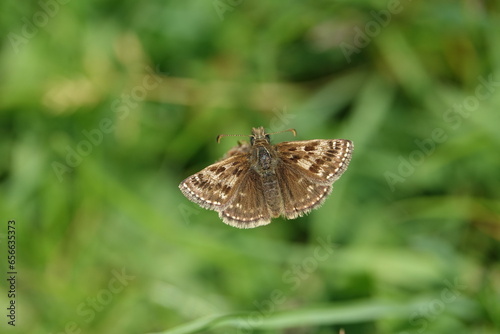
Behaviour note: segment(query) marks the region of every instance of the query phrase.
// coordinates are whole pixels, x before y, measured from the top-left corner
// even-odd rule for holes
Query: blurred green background
[[[1,333],[10,333],[318,333],[499,333],[500,329],[500,158],[500,82],[499,3],[495,1],[249,1],[241,0],[127,1],[95,1],[43,0],[39,2],[3,1],[0,5],[2,40],[0,55],[0,202]],[[205,210],[188,201],[177,188],[180,181],[219,159],[239,138],[224,138],[219,145],[214,141],[218,134],[247,134],[258,125],[272,132],[295,127],[298,140],[325,138],[353,139],[355,147],[352,163],[323,206],[307,216],[290,221],[275,219],[271,225],[242,231],[223,224],[215,212]],[[7,221],[16,220],[17,254],[16,327],[7,324]],[[272,136],[274,142],[295,140],[289,133]]]

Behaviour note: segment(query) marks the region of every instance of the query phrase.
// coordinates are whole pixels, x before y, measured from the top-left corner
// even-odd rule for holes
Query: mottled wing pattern
[[[182,192],[187,198],[205,208],[218,211],[226,207],[233,198],[236,192],[243,180],[242,176],[248,173],[249,165],[247,156],[242,154],[232,156],[207,167],[199,172],[187,178],[180,183],[179,187]]]
[[[330,185],[341,176],[346,169],[351,159],[353,148],[353,144],[350,140],[336,139],[331,140],[315,140],[286,142],[280,143],[275,145],[278,155],[282,161],[289,165],[297,168],[308,177],[318,182],[326,185]]]
[[[238,228],[251,228],[263,225],[269,224],[271,221],[270,213],[263,194],[263,187],[261,178],[253,169],[249,169],[247,173],[243,178],[236,193],[230,202],[223,211],[219,212],[219,216],[225,223]]]
[[[279,181],[281,194],[283,201],[283,215],[289,219],[293,219],[308,212],[322,204],[332,189],[331,185],[325,185],[318,183],[302,174],[299,169],[286,163],[281,163],[278,168],[277,176]]]
[[[333,182],[337,180],[346,169],[352,156],[353,144],[348,140],[337,139],[333,140],[317,140],[286,142],[275,145],[280,160],[277,173],[284,204],[285,216],[290,219],[303,215],[322,204],[331,191]]]

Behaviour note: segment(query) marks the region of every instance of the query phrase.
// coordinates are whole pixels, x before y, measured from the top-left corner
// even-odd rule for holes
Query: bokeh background
[[[2,39],[0,55],[0,203],[1,333],[334,333],[498,333],[500,329],[500,174],[500,83],[499,2],[478,0],[458,1],[279,1],[211,0],[157,1],[94,1],[45,0],[28,2],[3,1],[0,5]],[[298,139],[343,138],[354,140],[355,150],[351,164],[324,205],[307,216],[291,221],[277,219],[267,226],[243,231],[223,224],[215,212],[204,210],[189,202],[178,189],[179,182],[220,158],[239,138],[225,137],[219,145],[214,140],[218,134],[247,134],[258,125],[275,132],[295,127]],[[16,220],[17,254],[16,327],[7,324],[7,221]],[[275,142],[294,140],[290,132],[272,136]]]

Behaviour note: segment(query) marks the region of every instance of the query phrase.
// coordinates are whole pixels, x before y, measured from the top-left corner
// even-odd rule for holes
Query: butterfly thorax
[[[277,163],[276,154],[272,147],[269,143],[259,143],[253,145],[251,151],[251,155],[250,164],[253,169],[261,176],[273,174],[275,173],[275,168]]]

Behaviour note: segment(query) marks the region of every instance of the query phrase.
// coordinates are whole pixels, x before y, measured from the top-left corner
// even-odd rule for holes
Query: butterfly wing
[[[307,177],[312,180],[326,185],[330,185],[339,178],[346,169],[351,159],[353,148],[353,143],[349,140],[336,139],[332,140],[315,140],[303,141],[285,142],[275,145],[279,157],[287,166],[298,169]]]
[[[293,219],[304,214],[321,205],[331,191],[332,186],[317,183],[306,177],[295,167],[283,164],[278,168],[279,172],[278,180],[279,180],[281,194],[283,201],[283,215],[289,219]]]
[[[271,223],[271,216],[263,194],[263,185],[260,177],[251,167],[243,177],[236,193],[224,210],[219,213],[220,218],[227,224],[239,228],[251,228]]]
[[[247,155],[237,154],[229,157],[209,166],[197,173],[187,178],[180,183],[179,187],[182,192],[188,199],[204,208],[217,211],[223,210],[232,200],[243,179],[243,176],[248,173],[249,167]]]
[[[302,215],[321,205],[331,191],[332,185],[342,174],[346,169],[352,156],[353,144],[348,140],[336,139],[334,140],[317,140],[286,142],[275,145],[279,159],[277,173],[284,205],[285,217],[292,219]]]

